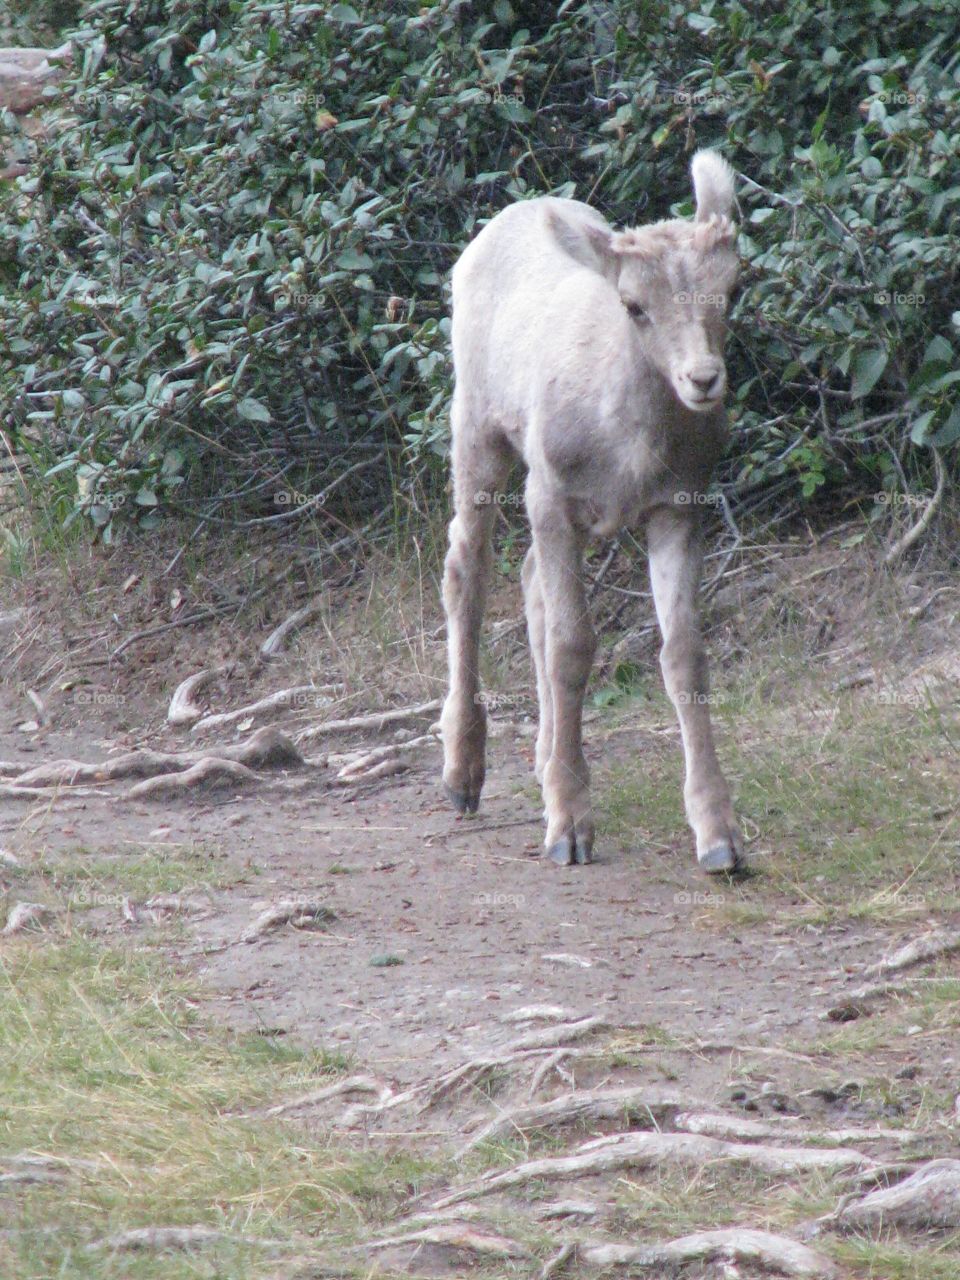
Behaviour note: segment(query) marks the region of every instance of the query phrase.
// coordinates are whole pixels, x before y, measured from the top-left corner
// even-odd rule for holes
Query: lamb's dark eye
[[[635,319],[643,319],[647,318],[645,310],[638,302],[630,300],[624,300],[623,305],[630,316]]]

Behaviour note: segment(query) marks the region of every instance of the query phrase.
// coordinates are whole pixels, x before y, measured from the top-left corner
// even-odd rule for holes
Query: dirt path
[[[800,1236],[819,1236],[810,1224],[863,1175],[860,1192],[906,1175],[924,1158],[958,1155],[954,1136],[944,1128],[955,1064],[952,1028],[907,1039],[901,1028],[862,1045],[830,1046],[828,1009],[839,1007],[883,954],[919,930],[880,918],[805,919],[770,888],[763,849],[755,849],[759,874],[735,884],[708,880],[697,870],[685,829],[668,845],[608,838],[592,867],[560,869],[540,861],[540,823],[529,776],[530,726],[504,721],[492,743],[488,787],[478,819],[460,820],[439,800],[439,749],[431,745],[405,774],[347,791],[330,787],[330,769],[292,771],[218,798],[132,801],[62,792],[54,803],[5,799],[0,810],[0,842],[16,854],[41,850],[45,864],[95,874],[72,893],[82,927],[112,941],[156,940],[201,977],[210,1011],[220,1022],[346,1053],[359,1082],[298,1101],[278,1099],[296,1125],[340,1128],[378,1153],[408,1149],[439,1161],[436,1183],[409,1196],[409,1219],[382,1225],[367,1260],[383,1274],[459,1274],[466,1264],[524,1277],[613,1264],[665,1275],[687,1249],[694,1275],[848,1274],[824,1253],[805,1254]],[[609,735],[602,719],[591,731],[597,768],[642,767],[650,727]],[[74,731],[50,731],[19,759],[103,758],[108,739]],[[663,1256],[629,1254],[638,1239],[663,1241],[727,1227],[773,1231],[769,1239],[714,1237]],[[302,914],[243,941],[244,932],[278,901]],[[790,1186],[795,1207],[778,1223],[778,1186]],[[455,1164],[450,1160],[495,1121],[499,1127]],[[21,710],[10,705],[2,717],[11,742]],[[854,1148],[831,1167],[813,1153]],[[549,1164],[558,1151],[577,1157],[570,1169]],[[621,1148],[645,1135],[664,1149]],[[553,1100],[554,1113],[515,1112]],[[169,749],[167,729],[153,735]]]

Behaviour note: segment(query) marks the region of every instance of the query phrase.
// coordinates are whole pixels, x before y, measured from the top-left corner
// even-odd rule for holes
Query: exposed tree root
[[[185,1227],[153,1227],[130,1230],[95,1241],[86,1246],[88,1252],[103,1250],[130,1251],[188,1249],[223,1241],[237,1242],[270,1249],[290,1247],[285,1241],[231,1233],[200,1225]]]
[[[549,1027],[533,1030],[519,1037],[510,1044],[509,1049],[513,1051],[558,1047],[583,1038],[596,1030],[605,1029],[609,1024],[600,1016],[591,1016],[571,1022],[561,1023]]]
[[[522,1007],[504,1014],[500,1019],[502,1023],[509,1024],[538,1021],[544,1021],[553,1023],[567,1021],[577,1021],[576,1016],[571,1011],[560,1006],[550,1005],[533,1005]]]
[[[701,1112],[676,1114],[672,1127],[685,1132],[735,1140],[768,1139],[798,1141],[828,1141],[839,1144],[875,1140],[883,1140],[906,1144],[918,1141],[921,1135],[905,1130],[874,1128],[847,1128],[823,1130],[800,1126],[792,1117],[779,1117],[774,1123],[745,1117]]]
[[[960,1227],[960,1159],[938,1159],[924,1165],[905,1180],[893,1186],[873,1191],[860,1200],[842,1206],[832,1219],[840,1229],[853,1229],[886,1225],[919,1229]]]
[[[363,782],[373,781],[404,772],[409,768],[409,761],[401,758],[396,758],[383,761],[365,770],[347,778],[334,779],[335,785],[358,785]]]
[[[889,566],[901,558],[925,533],[941,505],[946,487],[947,474],[938,449],[932,448],[937,481],[935,491],[915,524],[889,548],[884,557],[884,564]]]
[[[346,1109],[337,1122],[339,1128],[352,1128],[362,1123],[381,1118],[386,1112],[419,1102],[420,1089],[415,1087],[398,1093],[394,1093],[374,1104],[357,1103]]]
[[[867,972],[876,976],[898,973],[923,963],[960,951],[960,931],[938,931],[906,944],[890,956],[869,967]],[[848,992],[822,1014],[820,1019],[838,1022],[853,1021],[871,1014],[875,1003],[887,997],[904,994],[912,989],[914,984],[922,979],[913,978],[902,981],[884,981],[864,984]]]
[[[430,715],[442,707],[439,699],[413,706],[377,713],[361,715],[347,719],[330,721],[305,728],[297,735],[296,742],[301,743],[320,736],[344,732],[373,730],[381,731],[386,727],[408,720]]]
[[[499,1053],[473,1059],[445,1072],[429,1085],[420,1087],[417,1091],[425,1095],[424,1109],[434,1105],[446,1096],[466,1088],[474,1088],[492,1072],[508,1066],[527,1065],[541,1057],[548,1049],[529,1048],[515,1051],[509,1049]],[[562,1052],[566,1057],[581,1056],[584,1051],[566,1048]],[[551,1059],[556,1059],[557,1053],[551,1053]]]
[[[453,1221],[429,1226],[419,1230],[371,1242],[364,1247],[368,1249],[382,1249],[410,1244],[431,1244],[445,1246],[475,1254],[483,1257],[504,1258],[525,1258],[530,1256],[529,1250],[518,1242],[490,1232],[479,1230],[467,1223]]]
[[[272,1106],[261,1113],[266,1116],[276,1116],[307,1107],[317,1105],[330,1099],[349,1093],[365,1093],[378,1095],[378,1106],[382,1107],[387,1101],[395,1096],[393,1089],[385,1082],[374,1076],[353,1076],[325,1087]]]
[[[870,1016],[873,1011],[873,1003],[888,995],[899,994],[910,988],[908,983],[879,983],[863,985],[849,992],[835,1004],[819,1015],[821,1021],[848,1022]]]
[[[551,1052],[546,1066],[548,1071],[556,1066],[561,1057],[577,1057],[585,1051],[566,1046],[566,1041],[580,1039],[607,1025],[603,1019],[593,1016],[532,1031],[520,1036],[499,1052],[470,1060],[445,1072],[428,1086],[421,1086],[418,1091],[426,1094],[425,1109],[451,1093],[467,1087],[473,1087],[492,1071],[511,1065],[528,1063],[545,1052]]]
[[[10,935],[40,924],[52,914],[52,909],[41,904],[25,902],[19,902],[12,908],[2,931],[3,935]]]
[[[229,668],[224,666],[199,671],[182,681],[175,691],[170,703],[167,715],[167,722],[173,725],[190,724],[202,718],[204,712],[193,700],[195,694],[212,679],[226,672]]]
[[[919,1165],[915,1162],[882,1162],[868,1169],[838,1175],[838,1180],[841,1184],[855,1188],[858,1192],[896,1185],[917,1171]]]
[[[338,685],[317,686],[310,684],[279,690],[255,702],[232,711],[207,715],[194,724],[192,732],[199,733],[233,724],[249,718],[253,718],[280,709],[302,709],[308,699],[323,699],[330,702],[330,696],[343,688]]]
[[[450,1193],[435,1202],[433,1208],[440,1208],[518,1186],[534,1180],[548,1180],[572,1176],[589,1176],[625,1168],[647,1168],[666,1163],[694,1166],[722,1160],[740,1163],[769,1172],[784,1173],[807,1169],[839,1170],[869,1166],[872,1160],[854,1149],[778,1147],[730,1142],[688,1134],[641,1132],[600,1139],[583,1144],[573,1156],[549,1157],[522,1163],[504,1171],[489,1173],[474,1183]]]
[[[115,1168],[112,1163],[108,1166],[107,1162],[76,1157],[56,1157],[48,1155],[28,1155],[19,1154],[7,1156],[0,1155],[0,1164],[17,1172],[35,1172],[63,1176],[67,1174],[79,1172],[101,1174],[106,1167]]]
[[[544,1220],[573,1217],[594,1217],[600,1213],[600,1206],[590,1201],[569,1199],[558,1201],[552,1201],[539,1204],[534,1211],[534,1217]],[[459,1206],[460,1212],[468,1206]]]
[[[75,788],[71,787],[68,791],[59,791],[42,787],[28,786],[7,783],[0,785],[0,798],[23,800],[42,800],[49,803],[67,797],[84,799],[107,796],[108,793],[96,788],[79,787]]]
[[[894,972],[898,972],[960,950],[960,930],[938,931],[906,944],[890,956],[867,969],[867,973],[876,976],[881,976]]]
[[[240,934],[238,941],[245,943],[254,942],[272,930],[289,924],[296,928],[313,928],[336,919],[335,913],[321,901],[313,899],[285,900],[275,904],[260,914],[252,924]]]
[[[66,1174],[64,1170],[22,1168],[14,1171],[0,1173],[0,1189],[8,1186],[60,1182],[65,1178]]]
[[[515,1107],[503,1112],[478,1131],[458,1152],[458,1158],[485,1141],[532,1130],[550,1130],[570,1124],[588,1124],[628,1117],[639,1113],[646,1114],[654,1126],[690,1104],[690,1097],[679,1090],[654,1086],[626,1086],[593,1091],[573,1092],[544,1103]]]
[[[321,615],[324,607],[322,601],[314,601],[290,615],[271,632],[261,646],[259,651],[261,660],[265,662],[275,661],[282,656],[282,652],[290,636],[308,622]]]
[[[65,760],[50,762],[25,771],[17,778],[16,787],[27,786],[47,787],[66,786],[89,782],[107,782],[136,777],[148,779],[185,770],[211,759],[229,762],[248,767],[280,767],[303,765],[303,757],[291,740],[272,726],[266,726],[252,735],[245,743],[214,748],[203,752],[198,751],[171,753],[142,748],[96,764]]]
[[[401,771],[409,767],[408,757],[428,744],[436,745],[439,739],[433,734],[425,734],[413,738],[405,742],[386,745],[366,752],[350,753],[335,778],[336,785],[347,785]],[[342,757],[328,757],[328,764],[338,763]],[[383,767],[390,764],[389,770]]]
[[[233,761],[207,756],[183,771],[158,775],[135,784],[127,793],[128,799],[140,799],[157,796],[174,796],[203,787],[226,786],[256,781],[258,776],[245,766]]]
[[[581,1057],[585,1051],[568,1048],[559,1048],[540,1064],[532,1076],[528,1087],[527,1096],[532,1099],[548,1076],[555,1071],[560,1078],[571,1090],[575,1088],[575,1081],[573,1073],[564,1069],[563,1064],[567,1059]]]
[[[812,1280],[830,1280],[839,1273],[830,1260],[797,1241],[764,1231],[742,1228],[700,1232],[662,1244],[631,1245],[612,1242],[584,1242],[577,1247],[576,1255],[579,1261],[602,1267],[628,1266],[662,1273],[694,1261],[712,1263],[753,1263],[769,1271],[792,1277],[806,1277]]]
[[[560,1272],[577,1253],[577,1242],[566,1242],[556,1254],[545,1263],[539,1274],[538,1280],[549,1280]]]

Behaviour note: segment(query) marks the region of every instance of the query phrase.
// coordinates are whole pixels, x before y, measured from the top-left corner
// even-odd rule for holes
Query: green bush
[[[689,211],[688,154],[699,145],[719,145],[742,174],[744,288],[733,317],[730,359],[736,432],[724,479],[734,496],[756,493],[806,501],[819,492],[869,494],[926,484],[931,445],[946,450],[960,437],[956,301],[960,84],[951,5],[852,0],[840,7],[648,0],[542,6],[529,0],[378,5],[176,0],[98,0],[83,9],[78,73],[71,87],[74,115],[39,151],[35,172],[0,191],[0,384],[8,427],[41,438],[57,466],[80,477],[80,506],[108,531],[121,501],[149,524],[165,509],[230,495],[266,505],[293,490],[326,493],[348,469],[368,507],[381,500],[401,450],[426,460],[445,451],[449,383],[446,273],[476,227],[510,201],[549,191],[588,200],[621,224]]]

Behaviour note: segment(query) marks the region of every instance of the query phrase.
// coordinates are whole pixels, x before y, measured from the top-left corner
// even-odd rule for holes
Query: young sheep
[[[466,249],[453,270],[453,353],[456,383],[451,412],[455,514],[450,526],[443,587],[447,618],[450,686],[441,717],[445,791],[459,811],[476,811],[485,774],[486,715],[479,689],[478,650],[498,494],[516,457],[528,467],[525,496],[533,541],[521,573],[540,706],[535,768],[545,801],[547,855],[561,865],[590,862],[594,837],[588,769],[582,750],[582,704],[596,646],[580,572],[586,539],[645,524],[653,597],[663,639],[660,668],[679,719],[686,765],[685,804],[704,871],[729,872],[739,864],[742,842],[715,752],[709,715],[707,663],[695,609],[702,562],[699,521],[702,497],[726,442],[724,342],[726,305],[737,276],[732,170],[716,152],[700,150],[692,160],[695,220],[669,220],[617,233],[590,206],[547,196],[515,204],[499,213]]]

